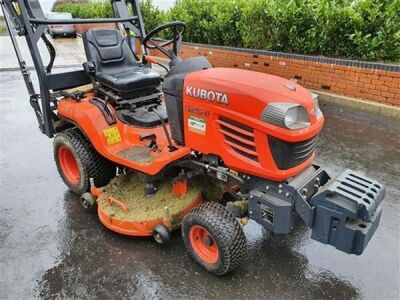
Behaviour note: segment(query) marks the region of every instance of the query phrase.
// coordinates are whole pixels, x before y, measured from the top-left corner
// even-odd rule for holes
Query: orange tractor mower
[[[214,68],[204,56],[182,60],[179,56],[179,48],[186,25],[181,22],[167,23],[146,34],[137,0],[111,0],[114,19],[47,20],[37,0],[2,0],[1,5],[41,132],[54,140],[54,156],[60,176],[70,190],[80,195],[83,207],[96,210],[102,224],[113,231],[129,236],[153,236],[159,244],[169,242],[171,231],[180,227],[186,249],[198,264],[213,274],[222,275],[232,270],[240,264],[246,252],[246,240],[242,228],[250,218],[274,234],[288,234],[292,231],[296,215],[311,229],[311,238],[350,254],[361,254],[379,225],[381,214],[380,204],[385,194],[385,187],[376,181],[348,170],[333,179],[321,167],[313,164],[315,145],[324,123],[324,118],[318,104],[318,96],[292,81],[267,74],[237,69]],[[91,29],[82,35],[87,60],[79,70],[52,72],[56,52],[45,34],[46,25],[120,22],[120,29]],[[20,53],[15,34],[26,37],[40,86],[40,93],[36,93],[25,62]],[[157,61],[147,55],[149,49],[156,49],[170,59],[166,75],[162,76],[151,68]],[[50,62],[44,66],[37,44],[41,38],[50,52]],[[142,44],[141,57],[133,50],[131,32]]]

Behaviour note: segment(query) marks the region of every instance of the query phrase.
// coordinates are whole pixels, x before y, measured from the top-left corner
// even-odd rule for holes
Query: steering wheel
[[[179,21],[171,22],[162,25],[154,29],[149,33],[146,36],[143,40],[143,44],[145,48],[152,49],[156,49],[164,54],[173,61],[178,57],[179,48],[182,36],[186,29],[186,23]],[[172,29],[173,37],[170,39],[162,42],[155,40],[155,37],[161,32],[168,29]],[[170,45],[171,45],[173,43],[172,51],[165,48]]]

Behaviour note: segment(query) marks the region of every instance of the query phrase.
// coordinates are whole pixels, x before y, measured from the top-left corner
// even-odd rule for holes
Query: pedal
[[[157,140],[157,136],[154,134],[148,134],[146,135],[141,135],[139,138],[140,141],[149,140],[149,141],[145,146],[151,149],[156,150],[158,149],[158,146],[156,140]]]

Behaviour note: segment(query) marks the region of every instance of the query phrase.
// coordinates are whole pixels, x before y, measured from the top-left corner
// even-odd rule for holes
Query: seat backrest
[[[97,74],[102,72],[112,75],[110,74],[120,73],[124,67],[125,68],[139,65],[134,56],[126,41],[118,30],[114,29],[92,29],[83,34],[83,40],[86,56],[88,61],[92,61],[95,65]]]

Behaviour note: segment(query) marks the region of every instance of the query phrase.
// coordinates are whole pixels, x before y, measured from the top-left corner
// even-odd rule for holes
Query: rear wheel
[[[101,187],[109,183],[109,182],[115,175],[116,170],[115,165],[98,154],[92,145],[82,133],[78,129],[74,128],[75,129],[69,129],[56,135],[53,142],[54,148],[54,156],[58,171],[65,184],[74,192],[78,194],[82,194],[90,190],[90,178],[94,178],[94,183],[97,187]]]
[[[209,202],[211,203],[205,203],[195,208],[183,219],[182,226],[182,235],[186,248],[194,260],[201,266],[208,271],[216,275],[223,275],[233,270],[240,265],[246,252],[246,240],[242,229],[239,223],[234,216],[221,205],[217,203]]]

